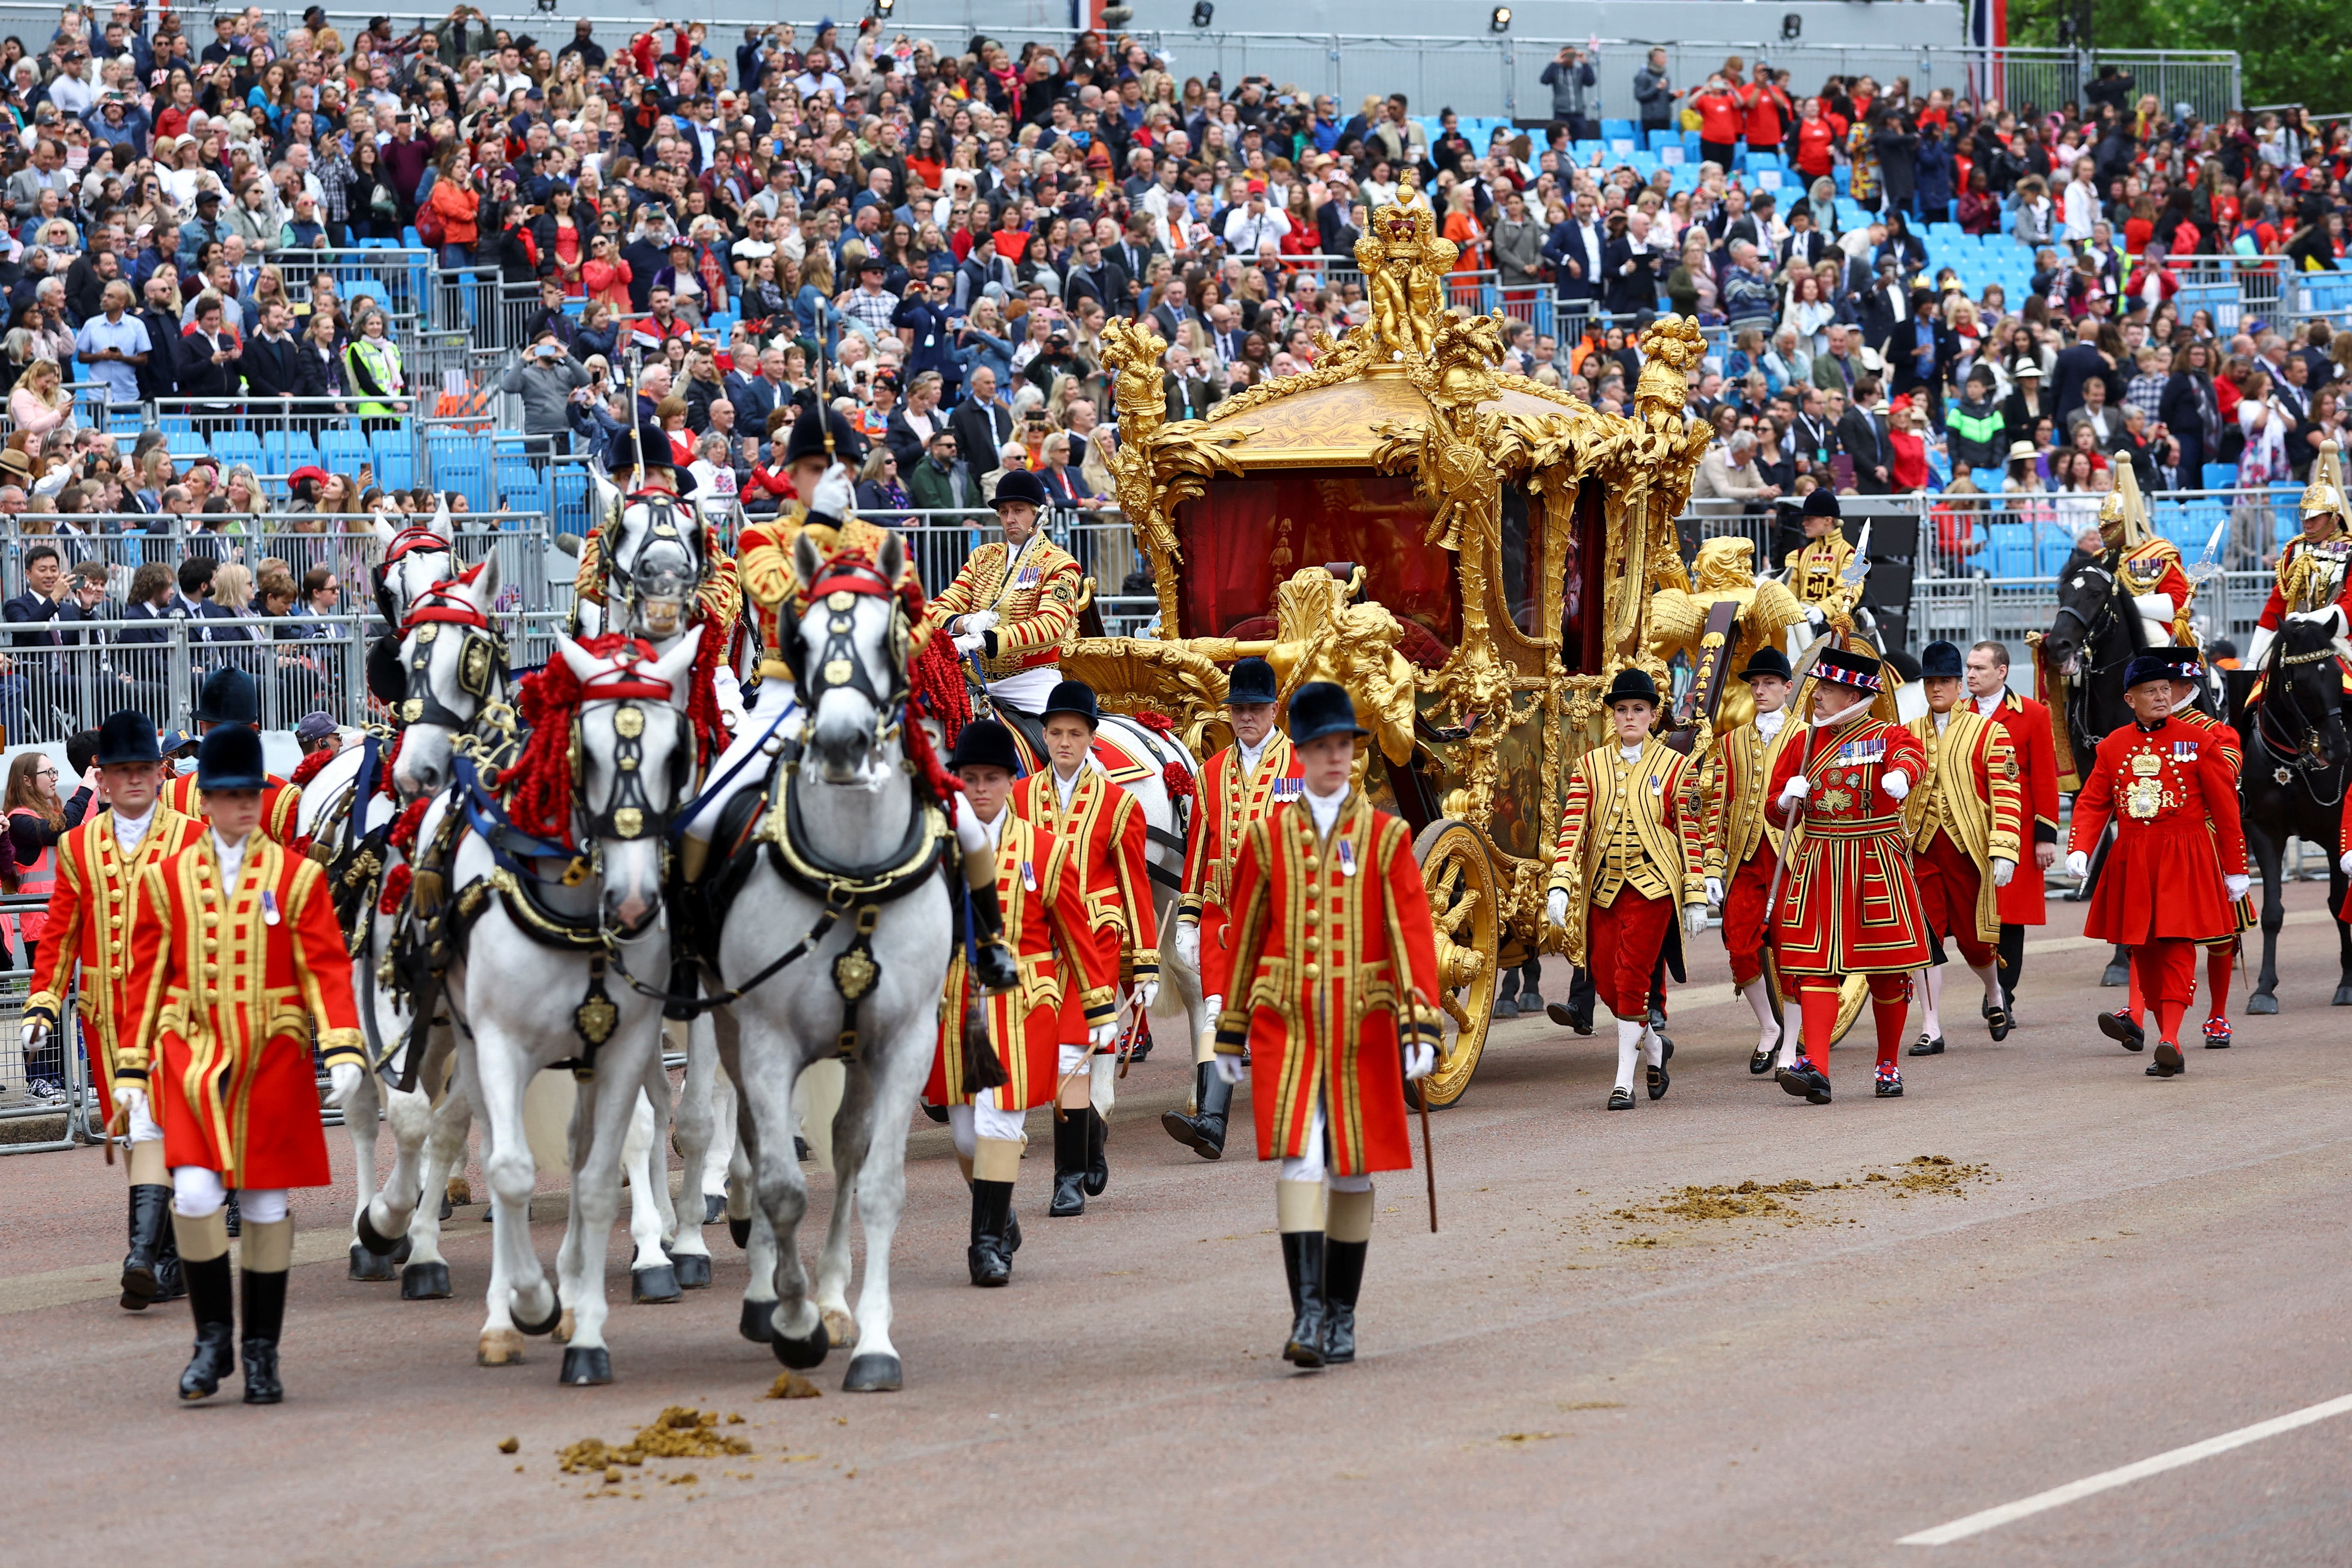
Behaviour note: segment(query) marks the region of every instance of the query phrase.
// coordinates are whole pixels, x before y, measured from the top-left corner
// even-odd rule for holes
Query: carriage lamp
[[[1500,34],[1507,32],[1512,19],[1512,12],[1508,6],[1496,6],[1491,14],[1489,25],[1491,33]]]

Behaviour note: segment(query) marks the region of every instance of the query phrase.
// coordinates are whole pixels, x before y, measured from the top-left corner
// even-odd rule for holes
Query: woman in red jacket
[[[479,198],[467,176],[463,149],[453,148],[442,156],[426,205],[441,223],[440,260],[443,268],[465,268],[473,265],[472,249],[477,241]]]

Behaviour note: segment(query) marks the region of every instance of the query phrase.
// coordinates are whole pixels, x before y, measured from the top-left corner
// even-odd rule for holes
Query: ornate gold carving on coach
[[[1181,550],[1170,521],[1175,507],[1198,494],[1210,477],[1240,475],[1240,467],[1223,447],[1253,433],[1247,426],[1213,431],[1201,420],[1167,422],[1160,363],[1168,344],[1147,321],[1122,320],[1108,322],[1101,332],[1106,365],[1114,371],[1113,398],[1118,416],[1118,438],[1108,459],[1121,511],[1153,564],[1164,626],[1172,626],[1176,617],[1172,565],[1181,560]]]
[[[1420,191],[1418,174],[1409,169],[1400,182],[1398,203],[1375,210],[1368,231],[1359,239],[1353,253],[1364,275],[1371,309],[1370,326],[1379,358],[1391,362],[1431,355],[1444,316],[1443,282],[1458,257],[1458,248],[1438,233],[1433,210]]]

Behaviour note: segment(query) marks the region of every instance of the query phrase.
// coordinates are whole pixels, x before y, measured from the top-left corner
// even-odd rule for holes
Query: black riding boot
[[[1282,1232],[1280,1237],[1295,1320],[1283,1352],[1285,1359],[1304,1368],[1319,1368],[1325,1364],[1326,1280],[1326,1236],[1319,1231]]]
[[[1220,1160],[1225,1139],[1233,1087],[1224,1081],[1212,1062],[1196,1066],[1196,1114],[1188,1116],[1173,1109],[1162,1113],[1163,1126],[1173,1139],[1193,1149],[1202,1159]]]
[[[173,1188],[165,1184],[143,1184],[129,1188],[129,1250],[122,1267],[121,1283],[121,1305],[131,1310],[143,1310],[163,1294],[161,1279],[163,1238],[169,1235],[169,1205]]]
[[[982,990],[992,993],[1009,991],[1019,984],[1017,966],[1004,944],[1004,930],[998,893],[992,873],[987,877],[968,877],[970,900],[975,935],[974,969]]]
[[[237,1192],[233,1189],[227,1194],[226,1206],[226,1231],[230,1237],[238,1237],[241,1234],[241,1209]]]
[[[175,1230],[169,1222],[168,1213],[157,1255],[155,1268],[156,1294],[153,1300],[158,1302],[175,1300],[184,1298],[187,1292],[182,1260],[177,1249]]]
[[[232,1270],[226,1253],[201,1262],[184,1261],[183,1269],[196,1329],[194,1353],[179,1382],[180,1397],[187,1402],[210,1397],[235,1364],[234,1343],[236,1334]]]
[[[1064,1217],[1083,1215],[1086,1206],[1084,1185],[1087,1173],[1091,1107],[1064,1110],[1054,1123],[1055,1166],[1055,1186],[1048,1210],[1049,1217]]]
[[[980,1287],[995,1287],[1009,1284],[1011,1258],[1007,1233],[1011,1219],[1013,1183],[976,1180],[971,1184],[972,1211],[968,1261],[972,1285]]]
[[[249,1405],[273,1405],[281,1402],[284,1394],[278,1376],[278,1351],[289,1279],[288,1271],[267,1272],[247,1269],[241,1271],[244,1331],[241,1345],[245,1381],[244,1402]]]
[[[1089,1105],[1086,1112],[1087,1120],[1087,1168],[1083,1184],[1086,1194],[1097,1197],[1107,1189],[1109,1173],[1107,1160],[1107,1121],[1097,1108]]]
[[[1349,1363],[1355,1357],[1354,1313],[1367,1258],[1369,1241],[1354,1242],[1326,1241],[1326,1291],[1328,1308],[1325,1330],[1325,1359],[1328,1364]]]

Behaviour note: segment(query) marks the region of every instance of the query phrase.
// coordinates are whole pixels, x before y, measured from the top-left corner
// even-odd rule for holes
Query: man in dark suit
[[[1890,360],[1909,348],[1913,322],[1908,288],[1901,281],[1897,261],[1893,256],[1886,256],[1878,262],[1876,282],[1863,295],[1862,342]]]
[[[1542,257],[1554,269],[1556,303],[1559,315],[1579,321],[1595,310],[1601,296],[1601,273],[1604,235],[1592,195],[1579,192],[1570,213],[1547,237]],[[1563,342],[1577,334],[1578,327],[1570,321],[1562,321],[1560,336]]]
[[[262,306],[259,328],[247,346],[240,365],[247,378],[249,395],[254,399],[319,395],[323,395],[323,371],[315,355],[305,355],[289,330],[287,307],[282,300],[272,298]],[[283,428],[287,413],[264,411],[272,427]]]
[[[1120,241],[1105,253],[1106,261],[1118,267],[1129,279],[1139,282],[1144,278],[1154,253],[1149,214],[1139,211],[1135,214]]]
[[[1115,317],[1129,314],[1132,309],[1130,275],[1115,263],[1105,259],[1099,243],[1088,237],[1078,245],[1076,263],[1065,284],[1065,307],[1074,310],[1080,301],[1090,298],[1101,302],[1107,314]]]
[[[1188,350],[1180,345],[1170,348],[1165,358],[1163,386],[1167,420],[1173,421],[1203,417],[1220,394],[1200,372]]]
[[[1601,254],[1605,281],[1604,303],[1611,315],[1625,316],[1657,308],[1658,257],[1647,244],[1647,216],[1637,211],[1630,216],[1622,210],[1610,214]]]
[[[1855,383],[1853,403],[1837,425],[1839,447],[1852,458],[1856,489],[1864,495],[1882,495],[1891,492],[1891,457],[1886,414],[1878,406],[1881,384],[1878,374],[1866,371]]]
[[[2105,377],[2107,371],[2106,360],[2095,345],[2101,323],[2097,315],[2087,315],[2077,325],[2077,342],[2059,353],[2051,370],[2051,411],[2062,426],[2067,416],[2084,401],[2083,387],[2085,381],[2094,376]]]
[[[1810,268],[1819,262],[1832,248],[1832,240],[1812,225],[1810,209],[1801,202],[1793,207],[1789,218],[1789,237],[1780,247],[1776,270],[1784,268],[1793,261]]]
[[[1014,423],[1010,406],[999,397],[993,371],[985,365],[974,367],[967,397],[950,416],[950,424],[975,494],[982,481],[1001,466],[999,455],[1001,448],[1013,437]]]

